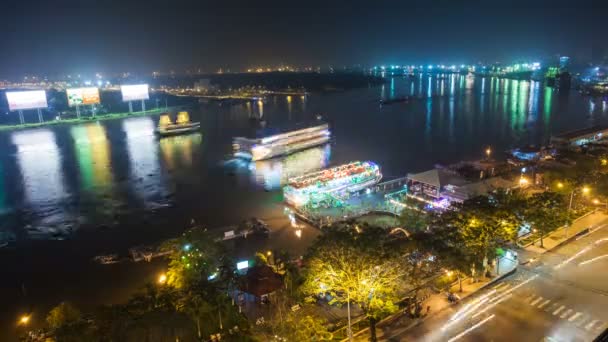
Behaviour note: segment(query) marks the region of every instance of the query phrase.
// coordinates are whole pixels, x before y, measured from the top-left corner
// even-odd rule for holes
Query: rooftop
[[[408,178],[413,181],[427,184],[438,187],[443,187],[447,185],[451,185],[458,186],[464,185],[468,183],[464,178],[455,173],[445,169],[434,169],[416,174],[408,174]]]
[[[608,131],[608,126],[602,125],[597,125],[591,127],[565,132],[554,136],[554,138],[564,140],[570,140],[589,135],[592,135]]]

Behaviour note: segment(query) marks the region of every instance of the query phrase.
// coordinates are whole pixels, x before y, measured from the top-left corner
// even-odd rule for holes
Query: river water
[[[201,120],[201,134],[156,139],[153,132],[158,122],[158,116],[137,117],[77,125],[69,125],[0,133],[0,237],[12,244],[0,251],[0,266],[3,270],[0,299],[13,309],[4,311],[1,320],[8,322],[24,309],[39,311],[66,298],[90,307],[101,302],[123,300],[131,289],[152,277],[162,264],[99,266],[90,261],[95,254],[113,252],[124,253],[129,246],[154,242],[177,235],[194,221],[211,229],[233,224],[254,216],[266,220],[274,231],[269,239],[258,238],[231,242],[237,257],[246,257],[255,251],[269,248],[289,250],[294,255],[302,254],[318,232],[309,226],[296,231],[284,216],[280,186],[290,176],[355,160],[372,160],[380,165],[386,179],[430,168],[436,163],[448,163],[481,157],[486,147],[491,146],[495,154],[516,146],[546,143],[551,134],[608,122],[607,101],[582,97],[576,92],[559,93],[538,82],[452,75],[443,77],[393,78],[382,86],[331,93],[269,97],[267,101],[230,105],[191,103],[192,120]],[[333,138],[331,144],[301,152],[285,158],[255,163],[231,159],[231,137],[246,134],[256,122],[251,117],[264,117],[268,126],[309,120],[320,113],[330,123]],[[413,97],[409,102],[380,106],[378,100],[406,95]]]

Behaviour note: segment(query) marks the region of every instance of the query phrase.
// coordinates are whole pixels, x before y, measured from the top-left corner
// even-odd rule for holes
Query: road
[[[515,274],[502,280],[455,305],[430,317],[414,328],[384,332],[384,339],[391,341],[541,341],[590,341],[608,327],[608,262],[608,223],[605,219],[594,224],[594,232],[544,254],[531,263],[520,266]]]

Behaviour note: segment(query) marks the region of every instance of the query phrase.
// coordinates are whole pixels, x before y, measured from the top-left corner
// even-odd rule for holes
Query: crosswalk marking
[[[591,316],[587,314],[583,314],[581,318],[577,320],[576,319],[575,325],[582,329],[583,328],[585,323],[587,323]]]
[[[603,323],[595,326],[595,330],[596,332],[600,332],[604,330],[605,329],[607,324],[606,323],[606,322]]]
[[[525,302],[528,302],[533,299],[536,295],[535,294],[531,294],[526,297],[524,299]]]
[[[560,304],[558,303],[554,303],[552,304],[546,308],[545,309],[544,311],[547,312],[552,311]]]
[[[543,300],[543,297],[538,297],[538,298],[531,302],[530,305],[533,306],[537,305],[539,302]]]
[[[541,309],[545,306],[551,302],[551,301],[552,300],[548,299],[542,303],[540,305],[539,304],[537,308],[540,309]]]
[[[578,318],[578,317],[582,315],[582,313],[581,312],[577,312],[569,318],[568,321],[571,322]]]
[[[556,310],[553,313],[554,317],[556,315],[564,309],[566,307],[563,305],[561,306]]]
[[[592,321],[585,326],[585,329],[589,331],[593,326],[595,324],[600,321],[598,320],[594,320]]]
[[[563,314],[559,317],[563,319],[571,313],[574,311],[571,309],[569,309],[563,313]]]

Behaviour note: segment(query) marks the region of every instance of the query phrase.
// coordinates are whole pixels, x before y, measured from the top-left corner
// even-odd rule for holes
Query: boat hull
[[[169,128],[158,128],[155,133],[161,137],[173,136],[178,135],[195,133],[199,131],[200,127],[200,123],[191,123],[193,124],[181,125],[174,125]]]

